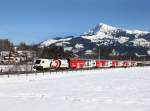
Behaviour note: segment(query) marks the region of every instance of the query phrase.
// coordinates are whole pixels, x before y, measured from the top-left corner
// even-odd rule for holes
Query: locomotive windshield
[[[40,64],[41,60],[36,60],[35,64]]]

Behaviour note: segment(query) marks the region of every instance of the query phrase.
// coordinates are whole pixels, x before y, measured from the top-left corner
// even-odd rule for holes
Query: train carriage
[[[92,59],[87,59],[85,63],[84,68],[95,68],[96,66],[96,61]]]
[[[86,61],[87,60],[77,59],[70,59],[69,62],[69,67],[72,69],[81,69],[85,67]]]
[[[67,59],[54,59],[51,61],[50,68],[55,69],[62,69],[69,68],[69,64]]]
[[[127,67],[131,66],[131,62],[129,61],[123,61],[122,64],[123,67]]]
[[[138,65],[138,62],[136,61],[131,61],[131,66],[134,67]]]
[[[119,61],[117,60],[112,60],[112,67],[119,67]]]
[[[112,65],[111,61],[107,60],[96,60],[96,68],[100,68],[111,67]]]

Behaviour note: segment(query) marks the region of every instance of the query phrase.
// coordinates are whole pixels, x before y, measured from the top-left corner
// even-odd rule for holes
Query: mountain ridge
[[[102,47],[102,46],[111,48],[114,47],[134,47],[142,47],[144,51],[146,49],[148,52],[150,48],[150,32],[146,31],[134,30],[130,30],[121,28],[113,27],[113,26],[102,23],[99,23],[92,29],[87,32],[83,33],[84,34],[78,37],[70,36],[62,38],[56,39],[50,39],[45,41],[40,44],[40,47],[46,47],[55,45],[56,46],[61,46],[65,48],[65,50],[70,50],[70,51],[75,49],[79,50],[83,50],[85,51],[89,50],[93,50],[93,48]],[[142,51],[140,51],[135,52],[133,53],[138,53]],[[122,49],[118,49],[119,51]],[[147,53],[143,53],[141,54],[145,54]],[[140,48],[138,49],[142,50]],[[123,51],[126,52],[126,50]]]

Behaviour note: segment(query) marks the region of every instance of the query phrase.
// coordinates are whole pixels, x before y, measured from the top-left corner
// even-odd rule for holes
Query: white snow
[[[45,47],[57,42],[66,42],[72,39],[73,38],[65,38],[63,39],[63,38],[58,40],[52,39],[50,39],[41,43],[40,47]]]
[[[136,34],[140,35],[141,34],[142,35],[150,33],[147,31],[135,30],[137,29],[131,30],[123,29],[111,26],[112,25],[108,25],[103,23],[99,23],[93,30],[90,30],[96,33],[97,32],[101,32],[99,31],[104,32],[116,32],[118,29],[123,30],[130,34]]]
[[[113,32],[118,32],[116,31],[120,30],[124,31],[130,34],[133,34],[142,35],[150,33],[148,31],[134,30],[136,29],[132,30],[129,30],[121,28],[113,27],[113,26],[102,23],[98,23],[100,24],[96,25],[96,27],[92,29],[88,32],[83,33],[86,34],[84,35],[91,33],[97,34],[103,32],[108,33],[106,34],[111,34]]]
[[[126,30],[127,33],[132,34],[139,34],[137,35],[141,34],[140,35],[148,34],[150,32],[146,31],[134,30]]]
[[[71,44],[69,42],[65,42],[61,41],[62,42],[56,43],[56,46],[66,46],[66,44]]]
[[[73,48],[74,47],[64,47],[64,51],[71,51]]]
[[[98,26],[97,24],[95,28],[90,30],[89,33],[92,33],[97,34],[101,32],[110,32],[118,30],[117,29],[117,28],[103,23],[99,23]]]
[[[95,43],[100,42],[104,41],[104,39],[109,41],[109,39],[113,39],[113,36],[109,36],[102,32],[101,32],[99,33],[97,34],[99,35],[86,36],[82,36],[82,38],[88,39],[92,41],[90,42],[97,42]]]
[[[150,67],[138,67],[136,68],[128,68],[112,69],[108,69],[81,71],[67,72],[53,73],[37,74],[17,76],[10,76],[8,79],[7,76],[0,76],[0,111],[149,111],[150,105]]]
[[[85,53],[85,55],[89,55],[93,54],[93,51],[91,50],[86,50]]]
[[[150,55],[150,50],[149,51],[148,49],[147,54]]]
[[[150,46],[150,42],[142,38],[137,38],[139,39],[133,39],[135,40],[131,41],[134,45],[135,46],[145,46],[149,47]]]
[[[83,38],[91,40],[91,42],[98,42],[99,39],[107,39],[105,38],[113,39],[114,37],[110,34],[113,32],[117,31],[117,28],[107,25],[107,24],[99,23],[94,29],[90,30],[87,34],[90,33],[94,33],[94,35],[85,35],[81,37]]]
[[[100,28],[98,29],[102,32],[107,32],[117,30],[117,28],[103,23],[99,23],[96,27],[95,29]]]
[[[77,44],[76,43],[75,48],[84,48],[84,45],[82,44]]]
[[[129,39],[129,37],[125,37],[121,36],[120,38],[119,36],[118,42],[122,44],[123,43],[127,42]]]
[[[48,46],[51,44],[55,43],[59,40],[50,39],[46,41],[44,41],[41,45],[41,47]]]

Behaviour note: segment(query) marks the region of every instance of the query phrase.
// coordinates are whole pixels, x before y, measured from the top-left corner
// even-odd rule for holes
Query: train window
[[[41,60],[36,60],[35,64],[36,62],[36,64],[40,64]]]

